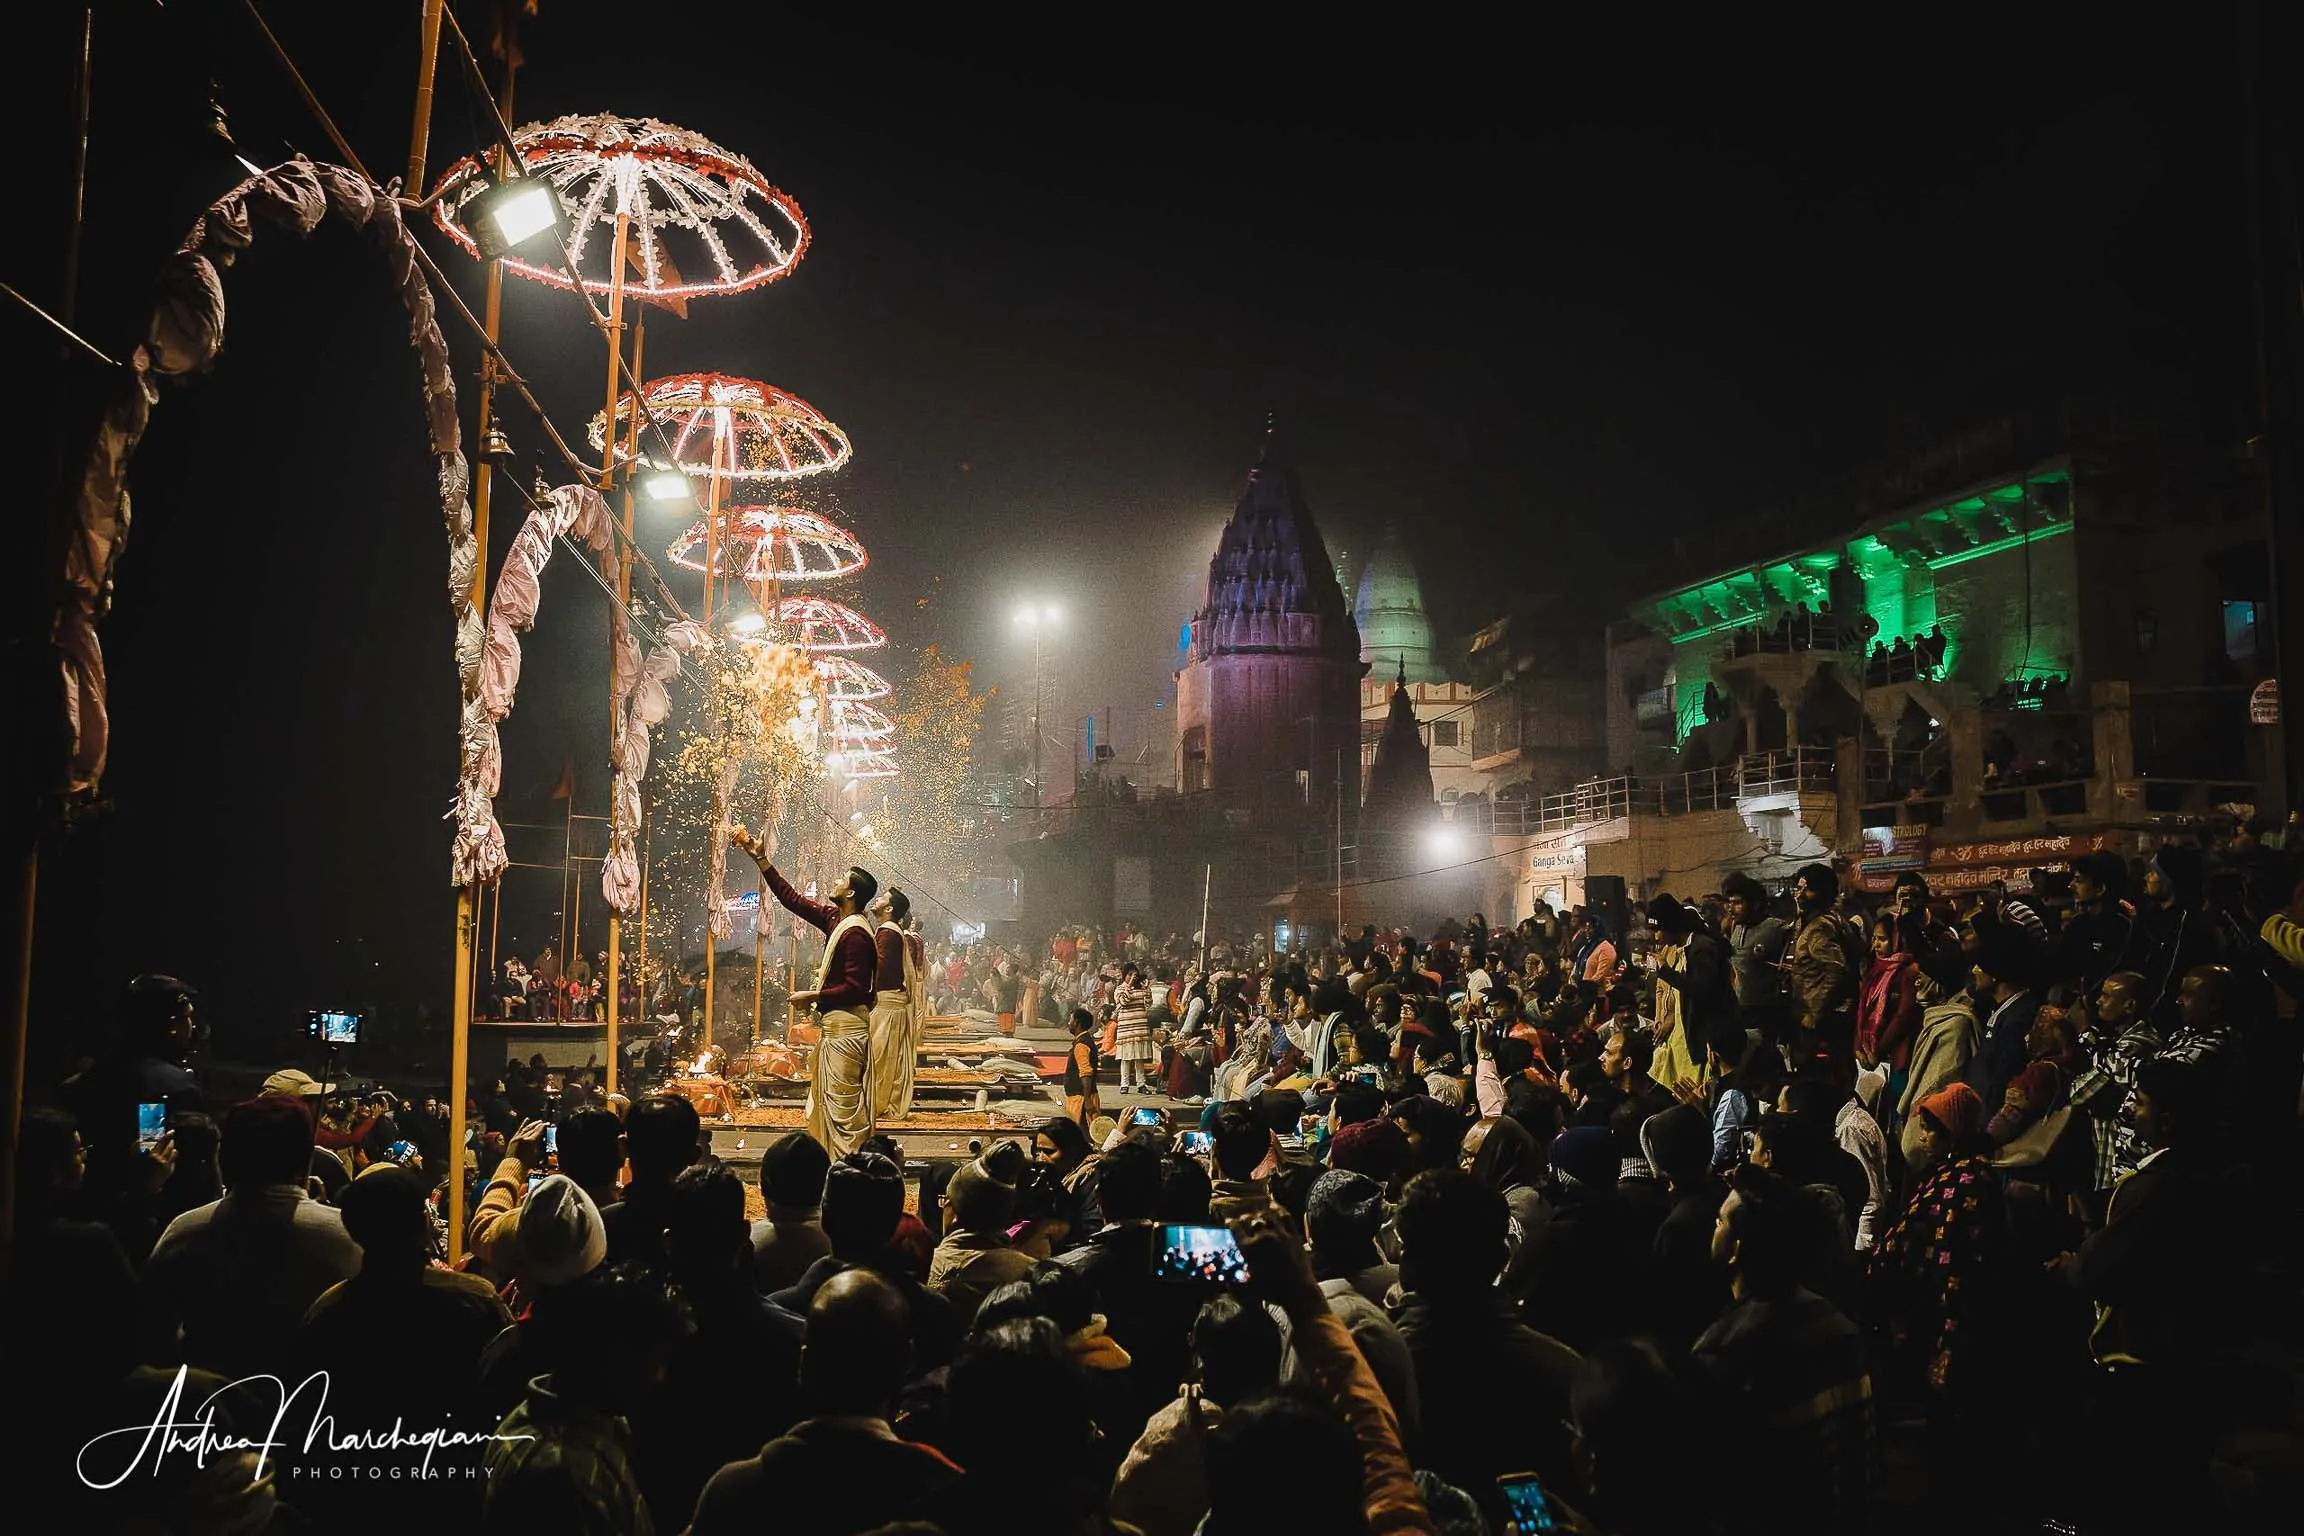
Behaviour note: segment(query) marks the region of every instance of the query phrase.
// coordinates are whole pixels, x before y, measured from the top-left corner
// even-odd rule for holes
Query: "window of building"
[[[1451,719],[1432,721],[1432,745],[1436,747],[1457,748],[1460,744],[1460,722]]]
[[[2254,660],[2258,654],[2257,623],[2257,604],[2252,600],[2226,600],[2222,603],[2224,648],[2227,656],[2235,662]]]
[[[2140,654],[2152,654],[2157,648],[2158,629],[2156,612],[2149,610],[2138,610],[2135,619],[2135,636],[2136,648]]]

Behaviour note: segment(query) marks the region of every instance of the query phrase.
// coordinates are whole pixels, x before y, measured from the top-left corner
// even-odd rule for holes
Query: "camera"
[[[357,1045],[359,1041],[364,1015],[355,1012],[312,1009],[307,1014],[307,1029],[309,1037],[332,1047]]]

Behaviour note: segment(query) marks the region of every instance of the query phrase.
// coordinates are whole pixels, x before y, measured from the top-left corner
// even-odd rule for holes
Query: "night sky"
[[[2236,19],[2213,4],[2134,27],[2097,7],[1936,7],[1883,31],[1881,18],[1565,21],[1549,10],[1321,25],[1159,9],[1032,24],[985,17],[828,19],[785,8],[603,7],[549,0],[525,29],[516,121],[599,109],[671,119],[748,156],[806,210],[816,243],[791,278],[649,329],[648,373],[707,368],[762,377],[812,401],[853,436],[856,459],[829,487],[874,557],[850,592],[907,647],[936,640],[1006,686],[1030,675],[1006,614],[1023,593],[1065,603],[1073,698],[1126,709],[1159,698],[1215,536],[1274,412],[1330,545],[1363,552],[1387,518],[1409,531],[1439,625],[1461,633],[1518,597],[1571,591],[1590,612],[1652,585],[1668,542],[1947,431],[2075,388],[2183,401],[2225,431],[2248,384]],[[110,812],[60,846],[45,865],[35,1049],[71,1039],[132,970],[165,967],[204,983],[227,1041],[259,1042],[313,1005],[347,1003],[403,1019],[448,993],[452,899],[446,881],[455,702],[442,557],[405,326],[366,249],[336,230],[299,249],[272,231],[228,278],[227,350],[212,377],[168,388],[133,472],[139,519],[106,638],[116,692]],[[81,321],[103,347],[128,347],[157,261],[235,170],[201,129],[201,74],[212,73],[243,155],[331,154],[237,6],[120,5],[100,16]],[[604,622],[596,588],[567,568],[551,572],[506,750],[505,820],[545,821],[563,762],[605,750]],[[271,8],[283,40],[378,175],[405,162],[417,6]],[[571,435],[598,403],[602,354],[566,295],[509,281],[504,343]],[[70,42],[24,55],[33,207],[62,208]],[[63,244],[56,216],[20,220],[8,280],[52,304]],[[431,170],[478,145],[481,119],[443,66]],[[431,234],[427,243],[477,304],[477,267]],[[580,810],[605,809],[605,771],[580,779]],[[11,314],[13,347],[48,356],[38,333]],[[527,453],[541,437],[516,407],[507,426]],[[664,31],[616,38],[636,13]]]

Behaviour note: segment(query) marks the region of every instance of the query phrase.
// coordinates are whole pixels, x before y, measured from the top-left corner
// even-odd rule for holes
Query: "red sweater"
[[[813,1005],[819,1014],[831,1011],[868,1012],[873,1002],[877,954],[871,931],[852,928],[838,939],[824,985]],[[835,906],[803,896],[771,866],[763,870],[770,889],[782,906],[823,933],[830,934],[842,917]]]

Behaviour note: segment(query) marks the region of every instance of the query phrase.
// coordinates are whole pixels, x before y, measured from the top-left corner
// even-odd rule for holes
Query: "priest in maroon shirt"
[[[925,961],[920,938],[906,929],[911,907],[907,894],[892,885],[872,905],[870,914],[879,919],[875,933],[877,952],[877,995],[871,1011],[871,1078],[875,1117],[882,1121],[902,1118],[910,1112],[914,1096],[918,1043],[925,1016],[925,995],[922,983]]]
[[[859,1148],[873,1128],[869,1013],[874,1004],[878,957],[873,924],[864,911],[879,889],[875,877],[856,866],[831,888],[829,901],[817,901],[800,893],[775,869],[760,838],[740,826],[732,829],[731,842],[754,858],[767,885],[781,905],[828,936],[815,988],[792,993],[789,1002],[792,1008],[813,1005],[820,1030],[804,1127],[835,1159]]]

